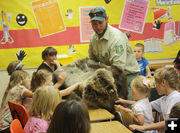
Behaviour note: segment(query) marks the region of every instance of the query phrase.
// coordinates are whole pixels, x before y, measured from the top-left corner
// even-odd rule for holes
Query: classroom
[[[64,133],[77,132],[81,132],[77,127],[81,124],[86,124],[82,132],[93,133],[106,133],[157,132],[162,133],[173,129],[166,124],[173,118],[179,118],[179,114],[173,117],[172,114],[175,104],[179,110],[180,94],[180,16],[180,0],[73,0],[26,0],[22,1],[12,0],[0,0],[0,7],[1,14],[0,25],[0,82],[1,86],[0,93],[0,133],[8,133],[19,127],[13,126],[13,122],[17,125],[18,121],[22,131],[29,133],[34,124],[43,123],[45,124],[36,132],[60,132]],[[75,114],[75,104],[85,115],[81,122],[81,115],[78,116],[79,111],[74,119],[78,119],[78,124],[71,130],[68,126],[72,121],[68,123],[68,117],[63,120],[64,116],[56,111],[66,111],[71,105]],[[19,112],[20,118],[12,114],[11,102],[20,105],[26,113]],[[163,100],[168,97],[174,102],[167,103],[168,107],[165,107]],[[21,120],[21,115],[27,115],[27,120]],[[53,104],[51,108],[45,109],[46,104]],[[42,100],[44,104],[36,108],[37,104]],[[41,92],[41,96],[47,97],[44,100],[37,96]],[[64,127],[54,128],[57,124],[64,125]],[[47,112],[46,116],[42,114],[37,114],[44,111]],[[144,114],[139,108],[147,110]],[[65,127],[69,130],[65,132]],[[72,113],[70,112],[60,112],[63,113]],[[56,118],[62,118],[61,121]],[[54,125],[52,121],[56,121]]]

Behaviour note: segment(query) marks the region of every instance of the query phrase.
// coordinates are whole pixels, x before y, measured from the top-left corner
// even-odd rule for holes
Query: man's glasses
[[[102,17],[104,12],[100,11],[100,12],[93,13],[89,13],[89,16],[92,18],[97,16]]]

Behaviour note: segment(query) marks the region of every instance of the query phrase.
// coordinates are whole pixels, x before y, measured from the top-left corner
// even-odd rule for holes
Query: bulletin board
[[[170,2],[165,0],[114,0],[108,2],[104,0],[32,0],[26,0],[22,1],[14,0],[0,0],[0,9],[1,13],[0,24],[0,70],[6,69],[10,62],[16,60],[15,54],[20,50],[24,50],[27,55],[22,61],[25,65],[26,68],[38,67],[42,63],[41,53],[46,47],[51,46],[57,49],[58,54],[66,54],[71,56],[74,61],[88,56],[89,40],[82,41],[81,37],[81,25],[83,25],[80,21],[80,9],[91,7],[100,6],[104,7],[109,18],[109,24],[124,32],[129,31],[131,35],[130,40],[129,40],[133,50],[135,43],[143,43],[146,50],[144,56],[148,59],[158,59],[175,58],[180,47],[180,12],[179,14],[180,4],[179,0]],[[127,15],[128,19],[134,17],[136,21],[137,19],[139,24],[135,25],[133,29],[128,29],[128,23],[122,27],[121,24],[123,20],[123,15]],[[134,15],[132,9],[128,10],[128,6],[134,7]],[[146,11],[143,15],[140,9]],[[136,9],[134,5],[139,5]],[[135,32],[135,30],[140,30],[139,32]],[[92,29],[88,32],[93,32]],[[142,18],[138,18],[139,15]],[[88,13],[86,13],[87,18]]]

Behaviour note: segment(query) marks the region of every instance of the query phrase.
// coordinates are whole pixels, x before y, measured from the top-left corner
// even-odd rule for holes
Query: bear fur
[[[66,88],[76,83],[77,82],[82,82],[81,86],[73,92],[77,95],[82,98],[85,103],[86,103],[88,107],[93,108],[104,108],[112,112],[114,111],[114,103],[119,97],[125,99],[127,99],[128,93],[127,78],[123,70],[115,66],[108,66],[104,64],[97,62],[94,61],[88,58],[84,58],[62,67],[54,72],[54,77],[57,77],[58,74],[62,72],[66,72],[67,76],[63,85],[60,89]]]

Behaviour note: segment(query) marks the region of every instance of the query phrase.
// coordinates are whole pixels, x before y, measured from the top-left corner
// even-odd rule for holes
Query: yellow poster
[[[66,30],[63,19],[59,5],[57,0],[40,0],[32,2],[32,6],[34,15],[36,20],[36,22],[40,36],[41,37],[49,35]]]

